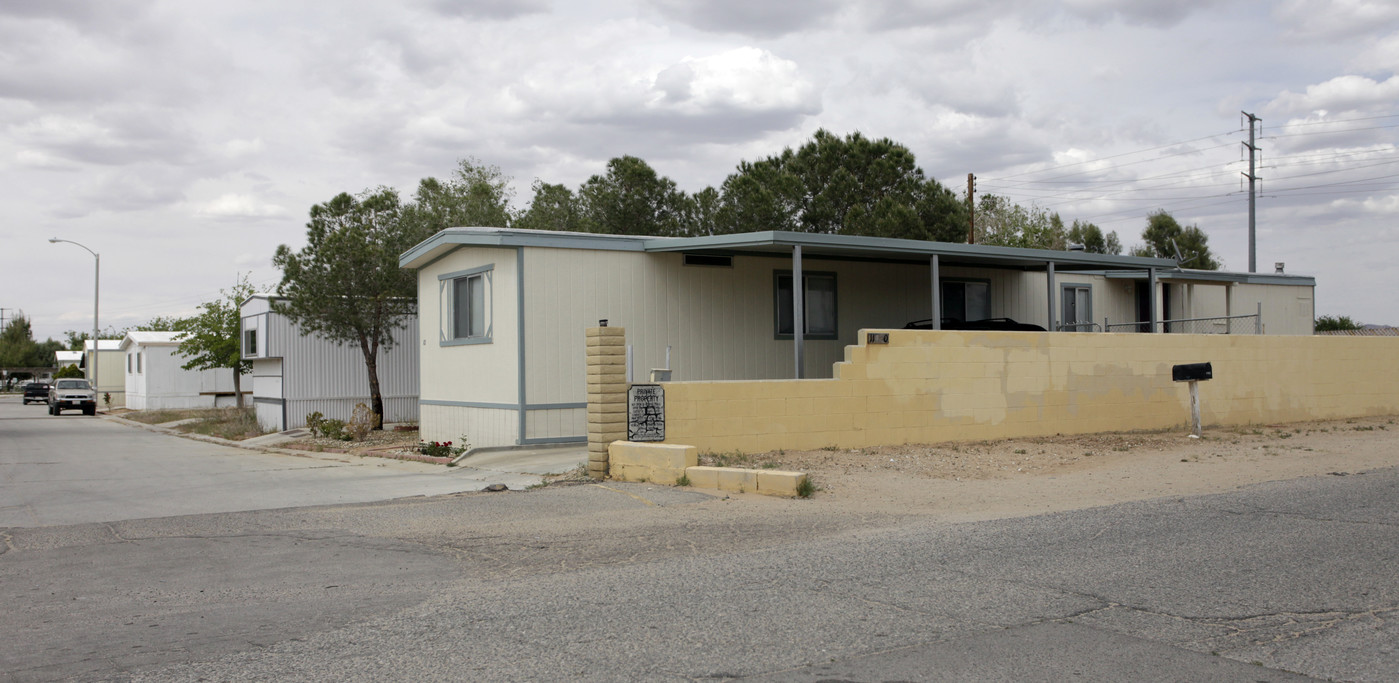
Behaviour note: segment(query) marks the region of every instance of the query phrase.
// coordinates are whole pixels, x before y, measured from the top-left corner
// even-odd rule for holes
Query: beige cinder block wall
[[[865,345],[866,331],[860,332],[861,345],[846,347],[846,361],[835,365],[835,379],[666,383],[666,442],[698,446],[699,450],[760,452],[774,449],[851,448],[881,445],[1185,427],[1189,420],[1188,385],[1170,381],[1173,364],[1210,361],[1215,379],[1200,383],[1203,422],[1211,426],[1399,414],[1399,339],[1296,336],[888,331],[890,344]]]

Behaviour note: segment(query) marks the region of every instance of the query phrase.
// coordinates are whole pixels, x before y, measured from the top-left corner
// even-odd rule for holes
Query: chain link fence
[[[1257,314],[1250,315],[1230,316],[1159,321],[1155,322],[1155,331],[1168,333],[1191,334],[1262,334],[1261,316]],[[1152,322],[1109,323],[1105,320],[1104,329],[1109,332],[1127,333],[1134,332],[1153,332]]]

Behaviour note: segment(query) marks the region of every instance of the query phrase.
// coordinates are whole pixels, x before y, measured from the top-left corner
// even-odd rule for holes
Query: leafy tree
[[[396,191],[383,187],[353,196],[343,193],[310,209],[306,246],[296,252],[286,245],[279,246],[272,262],[284,272],[276,292],[286,300],[275,303],[273,309],[299,324],[304,334],[317,333],[334,342],[356,345],[364,356],[376,429],[382,427],[384,409],[377,368],[378,349],[390,349],[394,342],[393,332],[416,313],[416,274],[398,267],[398,256],[416,244],[419,234],[402,220],[403,209]]]
[[[56,379],[71,378],[84,378],[85,374],[83,370],[79,369],[75,363],[69,365],[65,365],[57,370],[53,376]]]
[[[788,149],[778,155],[756,162],[745,162],[725,181],[719,221],[722,231],[789,230],[817,233],[877,236],[964,242],[965,211],[953,192],[923,174],[909,149],[886,138],[873,141],[857,132],[842,138],[822,129],[796,151]]]
[[[92,338],[91,332],[85,331],[66,330],[64,334],[65,338],[63,345],[64,349],[75,351],[82,351],[86,341]],[[106,340],[119,340],[124,338],[129,328],[118,329],[109,327],[99,331],[99,339]]]
[[[660,175],[642,159],[630,156],[622,156],[608,161],[606,174],[591,176],[580,188],[578,194],[581,223],[584,230],[589,232],[628,235],[648,235],[671,236],[679,234],[686,198],[672,180]]]
[[[992,245],[1053,250],[1065,250],[1069,235],[1058,215],[1036,206],[1025,208],[1003,196],[992,194],[983,194],[979,200],[975,216],[977,243]]]
[[[721,205],[721,198],[719,193],[714,187],[707,187],[700,192],[686,198],[678,234],[686,237],[714,235],[718,232],[718,216]]]
[[[1091,223],[1075,220],[1069,230],[1067,236],[1069,242],[1083,245],[1086,252],[1090,253],[1118,255],[1122,253],[1122,246],[1115,231],[1104,234],[1098,225]]]
[[[1347,316],[1330,316],[1324,315],[1316,318],[1314,330],[1318,332],[1356,330],[1361,329],[1361,325],[1357,323]]]
[[[578,199],[570,189],[560,184],[548,184],[536,179],[533,185],[534,196],[529,206],[515,222],[515,227],[529,229],[559,231],[581,231],[582,227]]]
[[[460,159],[454,173],[444,181],[432,177],[421,179],[412,203],[400,209],[404,226],[417,235],[414,244],[448,227],[510,227],[515,217],[510,207],[513,191],[510,187],[510,178],[505,176],[498,167],[484,164],[473,158]]]
[[[22,314],[17,314],[0,332],[0,368],[43,368],[52,367],[55,363],[55,352],[62,349],[62,344],[51,339],[44,342],[36,342],[32,336],[32,328],[28,319]],[[32,376],[29,372],[11,373],[10,379],[26,379]]]
[[[1208,237],[1198,226],[1182,226],[1167,211],[1159,210],[1148,215],[1147,226],[1141,234],[1145,244],[1133,249],[1133,255],[1166,258],[1177,258],[1177,246],[1179,250],[1180,266],[1203,270],[1218,270],[1222,265],[1209,250]]]
[[[721,198],[717,216],[717,232],[724,234],[767,230],[778,231],[799,231],[800,200],[804,193],[801,179],[785,167],[794,153],[788,148],[781,156],[757,162],[740,162],[737,172],[728,176],[721,187]]]
[[[179,329],[179,325],[185,320],[181,318],[170,316],[156,316],[147,322],[136,326],[131,330],[140,331],[173,331]]]
[[[219,298],[199,305],[200,312],[186,319],[156,319],[147,325],[155,325],[154,331],[174,330],[178,332],[178,352],[189,360],[181,366],[187,370],[228,369],[232,371],[236,405],[242,409],[241,376],[251,370],[251,362],[243,359],[240,344],[241,323],[240,308],[242,302],[257,292],[244,275],[231,291],[221,290]]]

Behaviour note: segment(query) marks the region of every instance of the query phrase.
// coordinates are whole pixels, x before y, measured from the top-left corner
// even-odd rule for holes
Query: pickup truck
[[[47,403],[50,386],[47,382],[39,381],[32,381],[25,384],[23,388],[23,404],[27,405],[32,402]]]
[[[95,415],[96,409],[96,393],[87,379],[67,378],[55,380],[49,391],[48,398],[49,415],[60,415],[63,409],[81,409],[85,415]]]

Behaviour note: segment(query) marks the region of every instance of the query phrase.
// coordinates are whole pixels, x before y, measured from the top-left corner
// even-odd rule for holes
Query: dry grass
[[[215,409],[186,409],[180,410],[129,411],[124,413],[119,413],[114,409],[110,414],[120,414],[121,418],[148,424],[160,424],[194,418],[204,418]]]
[[[233,408],[139,411],[123,414],[123,418],[149,424],[161,424],[189,419],[198,419],[199,421],[176,426],[176,430],[187,433],[196,433],[231,440],[241,440],[269,433],[258,424],[254,410],[250,407],[241,409]]]

